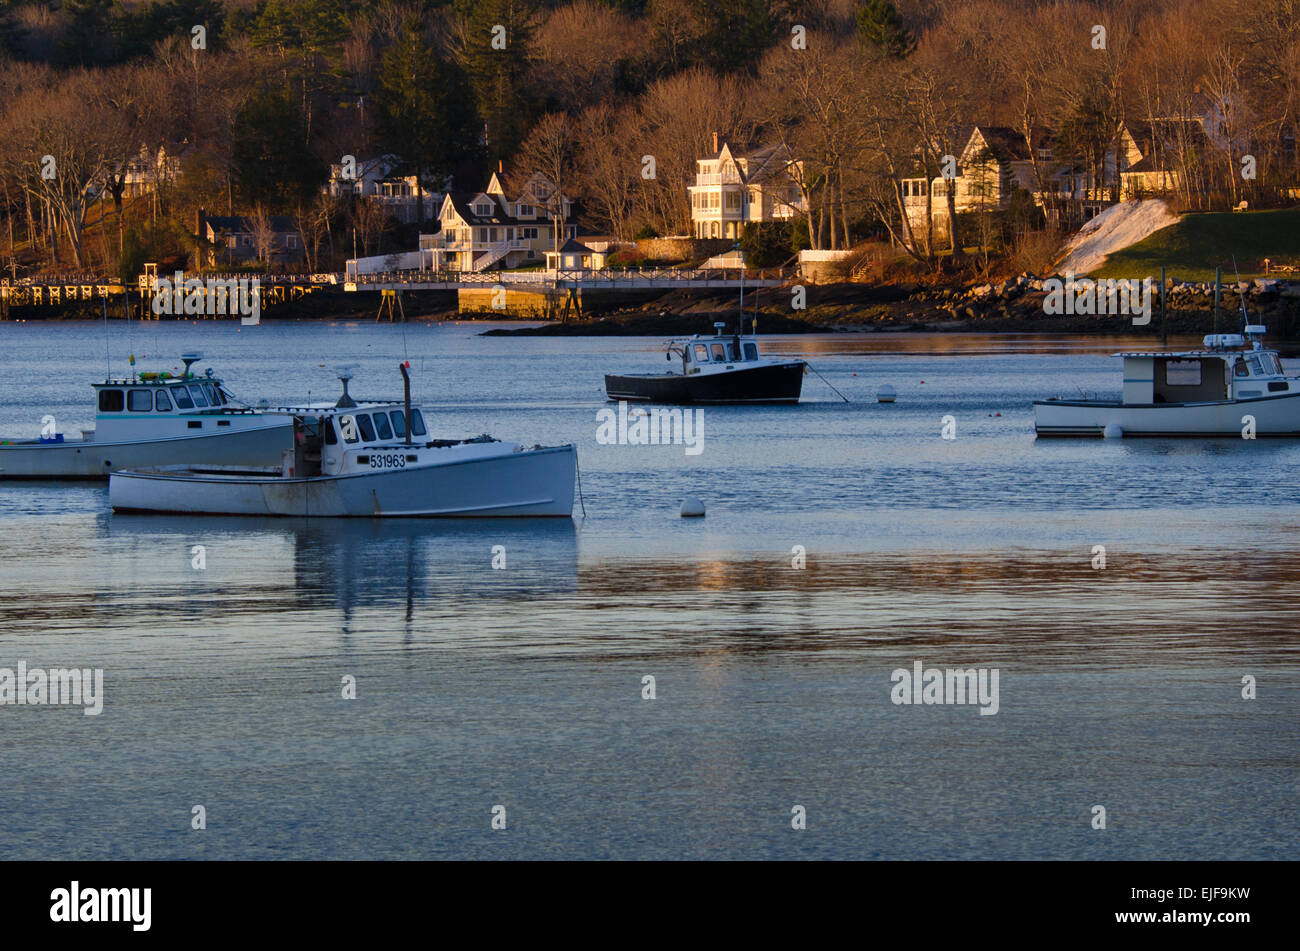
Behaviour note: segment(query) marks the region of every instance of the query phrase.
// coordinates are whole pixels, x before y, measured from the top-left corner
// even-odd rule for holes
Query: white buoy
[[[1122,427],[1116,423],[1107,423],[1103,430],[1103,437],[1109,439],[1115,439],[1122,438],[1124,434]]]
[[[705,507],[703,502],[697,498],[693,497],[686,497],[681,504],[680,513],[681,517],[703,517],[706,513]]]
[[[896,398],[896,390],[892,385],[886,384],[880,387],[877,392],[877,400],[881,403],[893,403]]]

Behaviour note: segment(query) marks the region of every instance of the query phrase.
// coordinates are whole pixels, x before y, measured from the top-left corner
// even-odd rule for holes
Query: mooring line
[[[845,403],[852,402],[846,397],[836,388],[818,371],[809,363],[805,360],[805,365],[839,396]]]

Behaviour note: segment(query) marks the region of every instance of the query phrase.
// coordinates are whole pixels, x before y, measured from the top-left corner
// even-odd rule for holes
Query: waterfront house
[[[425,264],[436,270],[482,271],[491,268],[512,268],[543,265],[548,253],[578,237],[577,225],[569,224],[575,212],[575,204],[559,191],[546,176],[535,172],[510,196],[499,168],[483,191],[476,193],[451,191],[445,195],[437,216],[441,231],[420,237],[420,250],[426,253]],[[557,240],[557,217],[560,232]]]
[[[286,264],[300,262],[304,256],[302,236],[297,217],[284,215],[210,216],[201,208],[197,214],[197,234],[200,240],[207,243],[207,268],[243,264],[253,261],[266,261],[272,264]]]
[[[368,198],[378,203],[388,217],[402,223],[412,223],[418,220],[431,220],[446,193],[446,182],[439,183],[426,179],[422,181],[421,195],[417,196],[417,178],[415,168],[392,153],[357,160],[354,164],[333,163],[330,167],[330,176],[324,187],[325,192],[335,197]],[[418,212],[423,204],[423,216]]]
[[[807,211],[799,183],[802,176],[802,163],[794,159],[784,143],[745,153],[735,151],[715,133],[713,137],[714,153],[696,161],[695,183],[689,187],[693,237],[698,238],[739,239],[746,223],[771,221],[790,218]]]

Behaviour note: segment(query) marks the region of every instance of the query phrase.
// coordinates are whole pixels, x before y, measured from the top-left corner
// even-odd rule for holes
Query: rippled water
[[[704,409],[705,450],[596,444],[603,371],[658,368],[660,339],[477,337],[483,325],[141,324],[0,324],[0,437],[34,436],[47,412],[68,432],[92,422],[89,380],[105,376],[105,336],[116,373],[133,351],[141,369],[171,368],[183,349],[199,348],[240,396],[286,400],[336,395],[332,364],[358,362],[356,396],[396,396],[405,358],[438,435],[493,434],[530,443],[577,442],[586,514],[571,521],[315,522],[110,515],[103,486],[0,483],[0,667],[104,667],[106,703],[98,718],[71,708],[0,706],[0,857],[155,858],[661,857],[1280,858],[1294,855],[1300,701],[1296,633],[1297,441],[1034,441],[1029,401],[1039,396],[1119,390],[1118,362],[1106,356],[1132,341],[1028,336],[845,335],[770,338],[768,350],[802,354],[851,404],[810,375],[799,407]],[[891,704],[892,670],[924,666],[999,669],[1000,710]],[[707,502],[705,520],[676,517],[686,494]],[[807,808],[807,830],[791,830],[791,806]],[[899,391],[893,406],[873,402],[884,382]],[[207,830],[190,830],[193,805],[207,809]],[[942,416],[957,418],[957,439],[940,439]],[[357,700],[340,699],[343,677],[356,677]],[[1106,806],[1107,829],[1091,829],[1093,806]],[[490,827],[496,804],[507,807],[507,830]],[[492,546],[505,545],[506,569],[492,569]],[[192,546],[205,546],[206,569],[191,568]],[[1242,699],[1244,676],[1256,679],[1258,699]],[[655,677],[656,699],[642,700],[643,676]],[[1093,569],[1095,545],[1105,545],[1106,568]]]

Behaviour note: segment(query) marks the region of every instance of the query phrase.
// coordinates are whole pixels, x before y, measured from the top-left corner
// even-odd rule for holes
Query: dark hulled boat
[[[723,323],[715,323],[716,334],[673,340],[667,346],[666,359],[677,364],[669,372],[657,374],[605,374],[605,387],[608,399],[675,404],[791,404],[799,401],[806,364],[800,359],[762,357],[756,335],[723,334]]]

